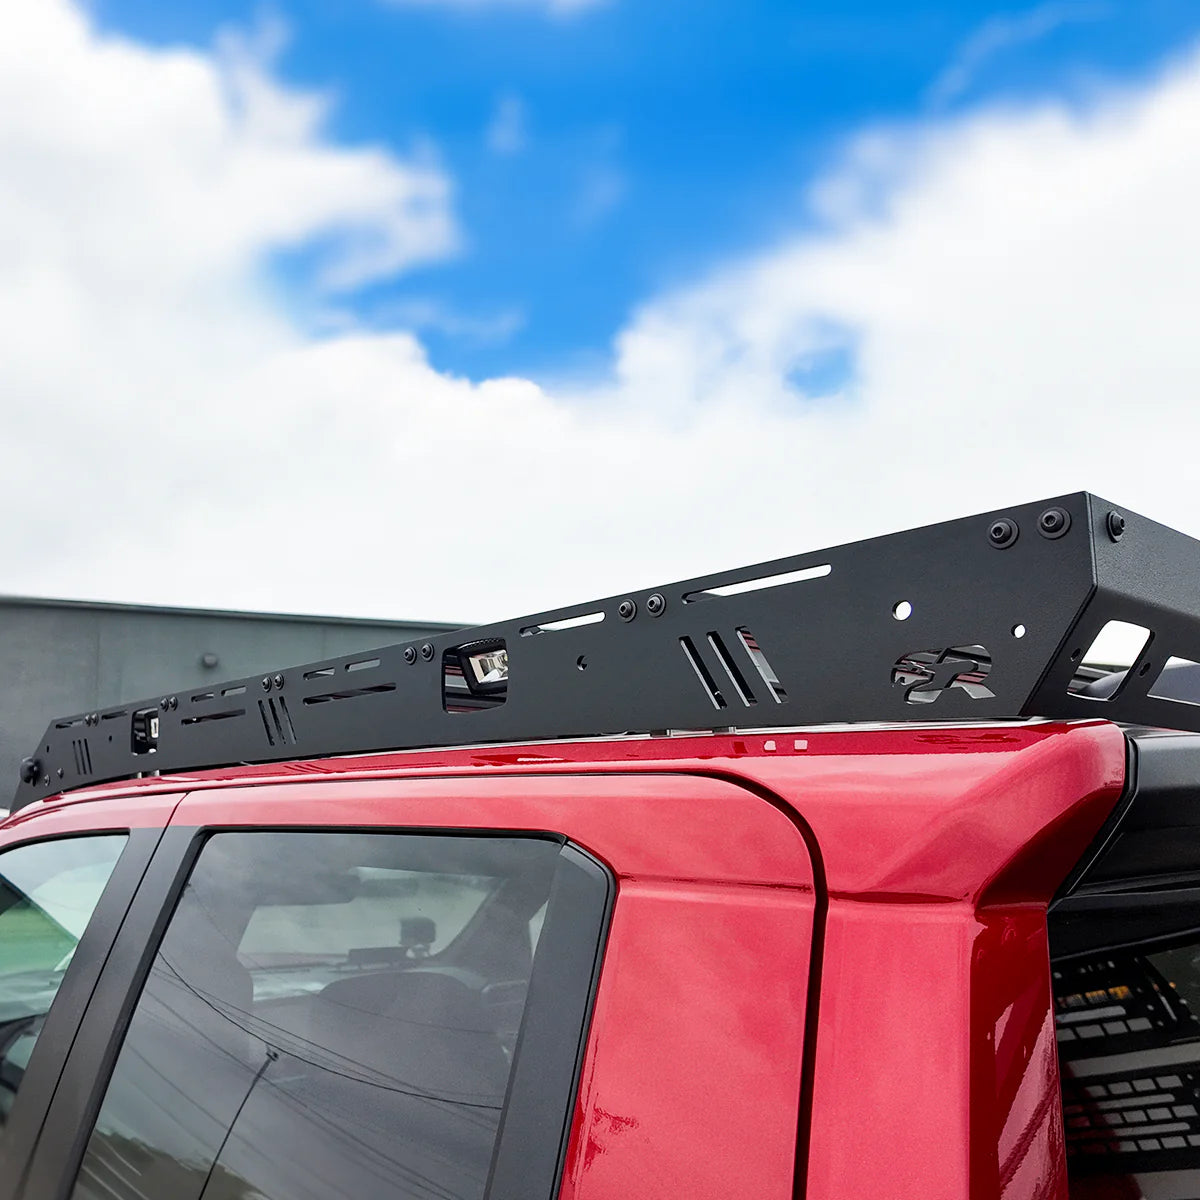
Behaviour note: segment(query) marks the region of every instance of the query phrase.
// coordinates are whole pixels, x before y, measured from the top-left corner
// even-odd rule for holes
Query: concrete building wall
[[[20,759],[33,752],[43,731],[53,718],[219,681],[394,643],[453,628],[435,623],[371,622],[343,619],[141,607],[0,597],[0,809],[7,807],[17,787]]]

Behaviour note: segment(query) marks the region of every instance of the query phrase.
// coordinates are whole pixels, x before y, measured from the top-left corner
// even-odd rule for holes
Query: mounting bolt
[[[646,600],[646,609],[649,614],[656,617],[661,615],[665,611],[666,603],[665,599],[660,593],[654,593]]]
[[[635,618],[637,611],[637,606],[635,601],[629,597],[620,602],[618,609],[618,613],[622,620],[627,622],[631,621]]]
[[[163,712],[168,711],[169,707],[169,699],[165,697],[160,700],[160,707]]]
[[[25,758],[21,760],[20,769],[20,778],[23,784],[32,784],[36,783],[40,776],[42,770],[40,761],[34,758]]]
[[[56,771],[56,776],[60,779],[64,778],[65,772],[63,768],[59,767]]]
[[[1106,528],[1108,535],[1113,542],[1117,542],[1123,537],[1126,527],[1126,521],[1123,515],[1115,510],[1110,510],[1106,517]]]
[[[1037,524],[1038,531],[1042,536],[1053,540],[1061,537],[1068,532],[1071,525],[1071,516],[1065,509],[1056,506],[1047,509],[1040,514]]]
[[[172,711],[176,710],[178,707],[178,700],[177,696],[171,696],[169,699],[169,706]]]
[[[271,691],[272,684],[270,676],[264,676],[261,681],[261,686],[264,691]]]
[[[406,646],[403,652],[403,656],[406,663],[410,665],[414,664],[417,659],[417,651],[415,647],[411,646]]]
[[[433,659],[434,655],[434,646],[430,643],[427,642],[421,645],[420,652],[421,656],[424,660],[429,661]]]
[[[1019,536],[1019,528],[1015,522],[1009,518],[998,518],[989,526],[987,534],[990,544],[996,548],[1003,549],[1013,545]]]
[[[285,682],[285,677],[282,673],[278,673],[273,676],[274,686],[278,689],[283,689]]]

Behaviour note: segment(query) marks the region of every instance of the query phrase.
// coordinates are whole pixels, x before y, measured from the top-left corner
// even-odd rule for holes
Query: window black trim
[[[558,1193],[610,917],[616,889],[610,871],[579,848],[568,843],[561,851],[534,968],[485,1200],[552,1200]],[[550,1136],[557,1126],[559,1137]]]
[[[125,837],[125,844],[84,931],[40,1033],[17,1096],[0,1149],[0,1200],[13,1200],[24,1193],[23,1183],[77,1036],[84,1013],[95,992],[119,930],[161,839],[162,829],[113,828],[38,836],[3,846],[3,852],[35,844],[98,837]]]
[[[608,868],[565,839],[563,832],[426,826],[315,825],[241,825],[167,828],[110,954],[108,963],[81,1026],[22,1189],[13,1200],[67,1200],[73,1188],[121,1048],[155,956],[198,855],[210,836],[225,832],[364,833],[393,835],[554,840],[562,845],[525,1010],[504,1114],[498,1136],[485,1200],[552,1200],[558,1193],[588,1029],[616,887]]]

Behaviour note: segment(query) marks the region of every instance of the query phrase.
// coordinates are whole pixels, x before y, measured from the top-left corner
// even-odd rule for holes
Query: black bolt
[[[178,708],[178,700],[177,696],[171,696],[169,700],[169,705],[172,712]]]
[[[660,593],[654,593],[647,599],[646,606],[647,612],[652,616],[659,616],[665,611],[666,603],[665,599]]]
[[[169,699],[165,697],[160,700],[160,707],[163,712],[166,712],[169,708]]]
[[[420,651],[422,658],[427,661],[433,660],[434,654],[434,648],[432,644],[427,642],[421,645]]]
[[[988,540],[994,547],[1002,549],[1010,546],[1018,539],[1019,529],[1016,523],[1008,518],[999,518],[990,525],[988,531]]]
[[[264,691],[270,691],[272,686],[271,679],[269,676],[264,676],[261,681],[261,686]]]
[[[403,652],[404,661],[410,665],[415,663],[417,659],[417,652],[415,647],[411,646],[406,646]]]
[[[1123,515],[1115,510],[1110,510],[1106,518],[1106,527],[1108,535],[1113,542],[1119,541],[1124,534],[1126,527],[1126,521]]]
[[[64,769],[61,767],[56,770],[56,774],[59,779],[63,778],[65,774]]]
[[[628,598],[621,601],[618,607],[618,613],[622,620],[628,622],[633,620],[637,612],[637,606],[634,600]]]
[[[274,684],[277,689],[282,689],[285,683],[285,678],[283,674],[277,673],[274,677]]]
[[[32,758],[25,758],[21,761],[20,768],[20,777],[22,782],[26,784],[35,784],[41,774],[41,764],[39,760]]]
[[[1049,539],[1057,539],[1067,533],[1071,525],[1071,516],[1065,509],[1056,506],[1044,510],[1038,518],[1037,527],[1040,534]]]

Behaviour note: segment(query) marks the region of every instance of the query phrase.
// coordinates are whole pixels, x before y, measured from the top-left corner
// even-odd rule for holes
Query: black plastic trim
[[[1129,760],[1126,789],[1105,827],[1058,896],[1067,896],[1172,887],[1200,881],[1200,735],[1136,730],[1128,734]]]

